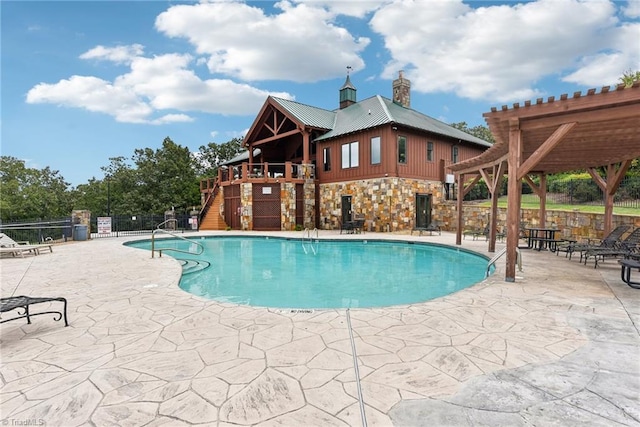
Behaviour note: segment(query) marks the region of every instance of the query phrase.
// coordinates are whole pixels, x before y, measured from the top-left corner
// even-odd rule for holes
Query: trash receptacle
[[[81,224],[77,224],[75,225],[74,226],[74,233],[73,240],[78,241],[83,241],[87,240],[87,231],[88,227],[85,225]]]

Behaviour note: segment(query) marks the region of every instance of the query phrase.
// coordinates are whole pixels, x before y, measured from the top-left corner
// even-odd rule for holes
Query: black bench
[[[635,282],[631,281],[630,274],[632,269],[640,269],[640,261],[629,259],[622,259],[618,261],[621,265],[621,277],[622,281],[626,283],[629,286],[636,289],[640,289],[640,282]]]
[[[13,296],[15,297],[0,298],[0,313],[3,313],[11,311],[15,309],[20,309],[24,310],[24,314],[18,312],[18,316],[7,319],[0,320],[0,323],[4,323],[9,321],[26,318],[28,324],[31,324],[31,317],[34,316],[48,314],[54,314],[58,316],[53,318],[56,321],[60,321],[64,316],[65,326],[68,326],[67,315],[67,299],[60,297],[56,298],[44,297]],[[53,302],[55,301],[59,301],[64,303],[63,311],[47,311],[35,313],[31,313],[29,309],[31,305],[48,302]]]

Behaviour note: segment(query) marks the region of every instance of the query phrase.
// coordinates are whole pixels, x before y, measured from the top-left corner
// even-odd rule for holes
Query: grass
[[[546,208],[548,210],[576,211],[586,213],[604,214],[604,205],[581,205],[557,203],[547,199]],[[539,199],[536,195],[531,194],[522,195],[521,204],[522,209],[539,209],[540,206]],[[622,207],[614,206],[613,214],[623,215],[640,216],[640,208]],[[502,196],[498,201],[498,206],[501,208],[506,208],[507,204],[507,196]],[[480,204],[482,206],[490,206],[490,201],[487,201]]]

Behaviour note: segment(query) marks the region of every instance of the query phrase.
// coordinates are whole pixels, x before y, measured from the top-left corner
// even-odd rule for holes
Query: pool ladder
[[[491,266],[495,264],[499,258],[501,258],[506,252],[508,248],[504,247],[492,258],[489,260],[485,274],[485,280],[489,275]],[[522,272],[522,256],[520,250],[516,248],[516,262],[518,266],[518,271]]]
[[[159,251],[159,256],[162,257],[162,251],[171,251],[190,254],[201,255],[204,253],[204,246],[200,243],[194,240],[188,239],[171,232],[160,227],[164,225],[169,222],[174,222],[178,223],[176,219],[169,219],[159,224],[155,230],[153,230],[151,238],[151,249],[152,257],[154,259],[155,251]],[[176,238],[189,242],[189,243],[197,246],[198,250],[197,252],[181,250],[182,249],[169,248],[155,249],[155,235],[160,232],[168,234]]]
[[[303,230],[302,247],[306,255],[311,251],[312,251],[314,255],[317,254],[318,246],[318,231],[317,227],[312,230],[306,228]],[[313,237],[313,233],[315,233],[315,242]]]

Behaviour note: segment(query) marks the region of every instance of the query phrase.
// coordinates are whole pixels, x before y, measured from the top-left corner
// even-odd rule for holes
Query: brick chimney
[[[410,108],[410,81],[404,78],[402,69],[399,73],[398,79],[394,80],[392,85],[393,95],[393,102],[402,106],[406,108]]]

